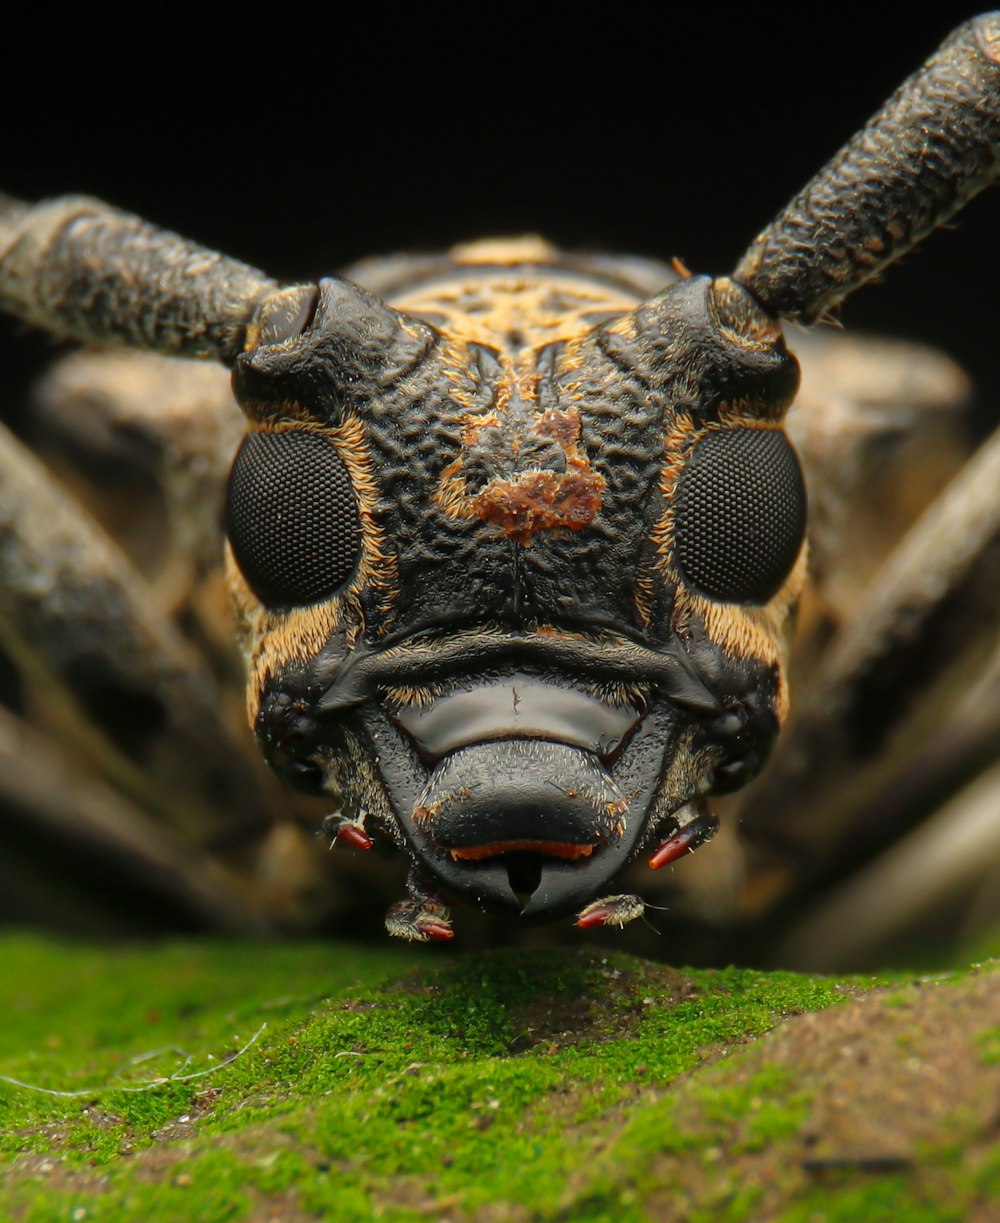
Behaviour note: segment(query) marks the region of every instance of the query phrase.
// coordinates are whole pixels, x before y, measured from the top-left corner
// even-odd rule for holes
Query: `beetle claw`
[[[576,926],[582,928],[605,926],[616,926],[620,928],[644,914],[645,902],[636,894],[623,894],[604,898],[588,905],[577,915]]]

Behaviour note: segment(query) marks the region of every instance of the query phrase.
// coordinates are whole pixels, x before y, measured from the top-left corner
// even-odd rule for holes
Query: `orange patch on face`
[[[549,438],[557,442],[563,449],[571,462],[582,463],[587,462],[578,454],[578,444],[581,426],[580,412],[575,408],[565,409],[549,409],[544,411],[532,431],[536,435]]]
[[[518,450],[530,439],[544,439],[556,443],[562,451],[566,470],[558,471],[548,468],[529,468],[505,478],[495,478],[477,493],[468,492],[464,474],[465,456],[461,455],[444,470],[436,500],[445,511],[454,518],[478,519],[492,524],[505,535],[521,545],[528,546],[539,531],[557,528],[579,530],[589,525],[601,507],[605,479],[592,468],[588,458],[579,448],[581,418],[578,409],[550,409],[540,413],[525,438],[518,439]],[[468,439],[478,438],[480,429],[469,429]],[[496,418],[490,416],[482,423],[494,423]]]
[[[494,525],[509,538],[522,545],[530,545],[535,534],[543,530],[557,528],[580,530],[591,522],[601,506],[601,496],[605,483],[602,477],[593,471],[573,472],[562,475],[549,471],[528,471],[513,481],[494,480],[474,499],[476,516]]]

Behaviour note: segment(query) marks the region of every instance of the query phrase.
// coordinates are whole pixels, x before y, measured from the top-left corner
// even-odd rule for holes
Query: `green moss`
[[[990,1066],[1000,1065],[1000,1024],[989,1028],[978,1034],[977,1041],[983,1061]]]
[[[991,1150],[974,1166],[969,1175],[970,1186],[974,1192],[994,1203],[1000,1202],[1000,1143],[994,1142]]]
[[[780,1223],[873,1223],[956,1223],[962,1223],[966,1216],[963,1207],[945,1205],[937,1195],[915,1194],[911,1178],[902,1175],[878,1178],[861,1185],[823,1184],[803,1198],[781,1216]]]
[[[62,1219],[83,1208],[88,1219],[239,1220],[261,1215],[272,1200],[321,1217],[406,1219],[490,1208],[497,1217],[561,1217],[622,1220],[655,1217],[660,1195],[691,1195],[691,1168],[702,1178],[688,1217],[734,1221],[755,1218],[764,1189],[737,1167],[793,1140],[809,1110],[810,1096],[786,1064],[739,1070],[753,1039],[795,1014],[851,1000],[864,983],[740,970],[682,972],[616,955],[507,951],[453,959],[396,951],[308,945],[189,944],[101,951],[12,938],[0,944],[0,971],[14,983],[12,1019],[0,1036],[0,1073],[49,1088],[85,1092],[67,1099],[0,1084],[0,1147],[8,1159],[0,1202],[14,1219]],[[149,1090],[124,1090],[155,1077],[168,1079]]]

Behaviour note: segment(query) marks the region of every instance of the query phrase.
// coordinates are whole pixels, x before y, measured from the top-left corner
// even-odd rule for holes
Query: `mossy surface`
[[[688,972],[612,954],[507,951],[469,957],[334,945],[179,944],[107,951],[20,938],[0,940],[6,1019],[0,1031],[0,1074],[62,1096],[0,1082],[1,1216],[27,1220],[291,1220],[320,1218],[801,1220],[953,1217],[947,1212],[990,1203],[998,1152],[987,1126],[1000,1075],[994,1054],[1000,978],[988,967],[966,977],[918,986],[737,970]],[[923,1077],[937,1104],[916,1103],[922,1124],[908,1123]],[[877,1060],[844,1059],[849,1047]]]

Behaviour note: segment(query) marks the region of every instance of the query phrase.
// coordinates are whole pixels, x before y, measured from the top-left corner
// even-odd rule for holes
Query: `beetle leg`
[[[850,872],[927,817],[942,797],[942,778],[950,788],[969,779],[954,776],[954,757],[941,755],[946,733],[939,729],[971,682],[981,677],[996,646],[1000,609],[996,595],[1000,582],[1000,430],[979,451],[905,537],[839,637],[809,687],[773,763],[748,796],[741,814],[743,831],[784,858],[794,895],[806,905],[823,885]],[[996,752],[965,715],[960,740],[964,742],[963,760],[975,772]],[[978,707],[971,722],[991,732],[998,723],[997,711]]]
[[[811,905],[778,945],[776,959],[792,966],[808,964],[811,971],[835,971],[885,963],[894,942],[918,929],[939,937],[934,915],[959,913],[958,940],[967,941],[969,928],[993,929],[999,916],[996,881],[1000,850],[1000,763],[995,763],[916,828]],[[945,925],[941,944],[946,947],[956,935],[954,917]]]
[[[25,693],[34,703],[44,702],[52,717],[97,755],[103,767],[133,799],[202,843],[214,836],[250,835],[267,827],[278,813],[277,794],[252,755],[249,740],[238,741],[221,706],[217,681],[173,623],[149,607],[143,581],[120,552],[15,437],[0,428],[0,537],[3,547],[4,584],[0,596],[0,634],[5,649],[25,677]]]
[[[443,941],[452,939],[454,935],[447,906],[439,893],[431,887],[415,868],[411,868],[407,881],[408,898],[391,906],[385,916],[385,928],[390,935],[412,941]]]
[[[971,384],[965,372],[943,353],[905,341],[815,329],[789,338],[801,368],[801,383],[795,409],[788,416],[787,429],[804,469],[809,501],[810,601],[797,628],[791,685],[794,706],[799,700],[795,669],[803,665],[803,650],[822,649],[829,640],[829,624],[815,622],[818,613],[838,624],[849,619],[888,555],[919,515],[959,471],[973,449],[969,435]],[[810,628],[819,634],[815,642],[808,634]]]
[[[45,460],[83,501],[146,579],[154,605],[169,614],[192,605],[200,614],[201,628],[222,643],[217,603],[224,595],[217,577],[222,549],[222,491],[235,452],[245,432],[245,421],[235,405],[226,372],[214,364],[183,362],[146,353],[82,351],[66,356],[43,378],[31,396],[25,427]],[[224,638],[227,651],[231,651],[231,631]]]
[[[129,928],[135,933],[159,929],[164,921],[231,933],[274,933],[275,925],[260,892],[244,871],[229,870],[204,850],[175,835],[102,780],[82,773],[79,762],[59,744],[0,707],[0,893],[6,913],[68,930]]]

